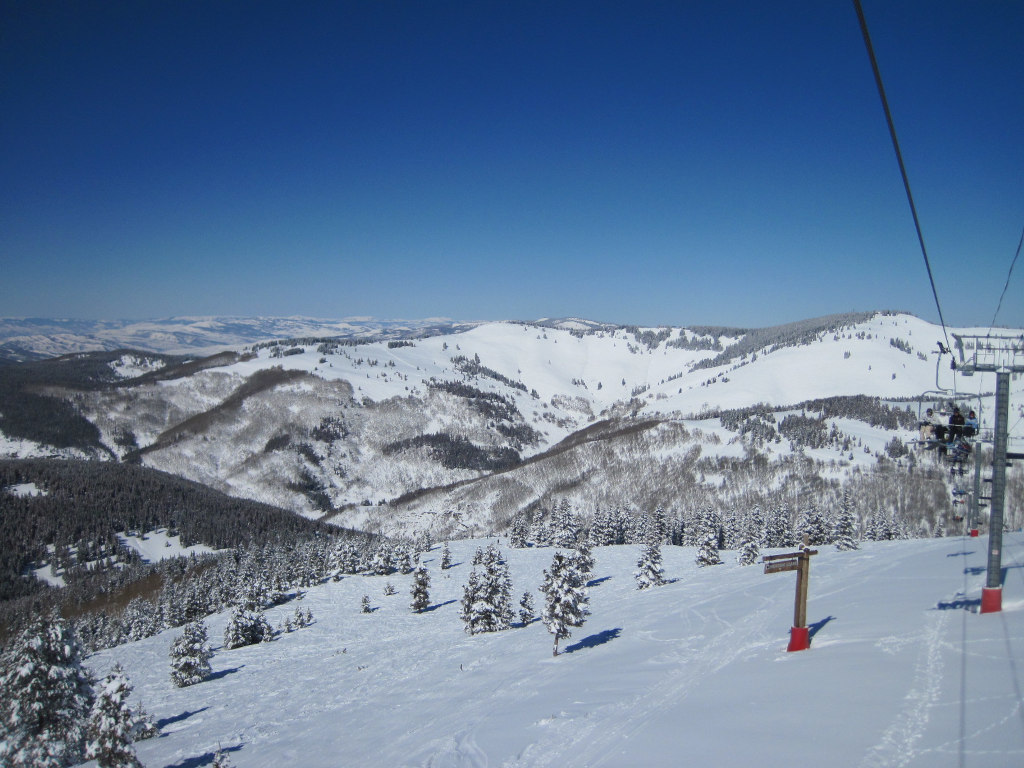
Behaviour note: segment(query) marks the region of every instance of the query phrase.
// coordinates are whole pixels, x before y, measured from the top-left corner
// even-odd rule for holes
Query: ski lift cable
[[[860,0],[853,0],[871,65],[892,141],[924,260],[929,281],[937,309],[947,348],[951,347],[925,243],[908,176],[899,143],[892,115],[886,95],[880,71],[870,37],[866,20]]]
[[[988,337],[991,337],[992,331],[995,325],[997,318],[1010,283],[1013,270],[1021,252],[1022,246],[1024,246],[1024,230],[1022,230],[1022,234],[1014,257],[1011,263],[1003,290],[1000,296],[994,316],[989,330]]]

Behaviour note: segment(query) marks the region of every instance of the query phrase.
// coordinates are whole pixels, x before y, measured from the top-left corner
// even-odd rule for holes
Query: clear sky
[[[852,2],[834,1],[498,2],[426,0],[335,2],[174,1],[82,2],[0,0],[0,315],[115,319],[217,314],[498,320],[570,315],[617,323],[764,326],[838,312],[896,308],[939,319]],[[863,0],[917,203],[946,321],[951,325],[990,324],[1024,225],[1024,2]],[[1024,327],[1024,262],[1016,268],[997,323]]]

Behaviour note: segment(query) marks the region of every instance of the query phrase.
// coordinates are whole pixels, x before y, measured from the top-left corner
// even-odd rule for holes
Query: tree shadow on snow
[[[206,678],[207,681],[220,679],[234,673],[239,671],[246,665],[242,665],[234,668],[229,668],[213,673]]]
[[[586,586],[589,588],[603,583],[611,579],[611,576],[606,576],[601,578],[593,579],[587,582]]]
[[[207,752],[205,754],[185,759],[177,763],[169,764],[164,768],[202,768],[202,766],[212,765],[216,757],[216,752]],[[236,752],[242,749],[242,744],[229,747],[223,747],[219,750],[224,754]]]
[[[206,706],[193,711],[185,711],[179,715],[160,719],[156,721],[156,726],[161,730],[167,726],[185,720],[194,715],[196,715],[210,708]]]
[[[808,625],[808,638],[811,642],[815,636],[826,624],[835,619],[835,617],[831,615],[817,622]]]
[[[440,608],[453,603],[458,602],[453,599],[448,601],[428,606],[421,611],[422,613],[426,613],[434,611]]]
[[[588,648],[596,647],[619,637],[621,633],[621,628],[615,628],[610,630],[605,630],[594,635],[589,636],[570,646],[566,647],[564,653],[571,653]]]
[[[947,558],[951,557],[955,557],[966,556],[974,554],[974,551],[962,551],[960,552],[950,553],[946,555]]]

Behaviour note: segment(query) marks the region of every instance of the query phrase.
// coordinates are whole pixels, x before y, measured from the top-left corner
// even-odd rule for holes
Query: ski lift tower
[[[966,377],[978,372],[996,373],[996,390],[992,487],[987,577],[982,596],[981,613],[1000,612],[1002,603],[1001,556],[1006,477],[1009,404],[1009,388],[1011,374],[1024,372],[1024,335],[1014,337],[1002,336],[959,335],[953,334],[960,359],[958,364],[954,359],[954,365]]]

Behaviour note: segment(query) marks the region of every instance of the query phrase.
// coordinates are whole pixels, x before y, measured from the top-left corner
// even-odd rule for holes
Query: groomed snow
[[[316,623],[264,645],[216,653],[212,680],[180,690],[169,682],[168,648],[180,629],[92,656],[88,664],[100,675],[121,661],[136,688],[132,698],[162,722],[164,736],[136,745],[146,766],[205,766],[220,744],[237,768],[411,766],[794,766],[1018,766],[1024,764],[1024,534],[1009,534],[1004,539],[1004,611],[984,616],[975,612],[985,576],[986,539],[959,538],[863,544],[861,551],[840,553],[826,546],[812,560],[808,613],[813,639],[810,651],[785,653],[793,607],[794,575],[738,566],[728,551],[725,565],[697,569],[692,548],[663,548],[667,586],[637,592],[633,578],[638,547],[598,548],[591,598],[592,615],[552,659],[550,637],[541,623],[472,638],[463,632],[458,603],[476,542],[452,542],[453,569],[441,572],[439,547],[424,558],[431,574],[431,608],[422,615],[409,611],[411,576],[349,577],[314,588],[300,601],[267,612],[274,627],[299,606],[312,609]],[[515,601],[527,588],[535,594],[554,549],[503,549],[511,565]],[[226,618],[211,619],[211,641],[219,648]],[[376,611],[360,613],[361,595],[369,594]],[[398,588],[397,596],[382,596],[387,580]]]
[[[208,546],[200,544],[185,547],[181,545],[180,535],[169,536],[166,529],[158,529],[139,536],[129,535],[122,533],[117,534],[119,541],[126,546],[136,551],[145,562],[153,563],[174,557],[207,554],[216,551]]]

